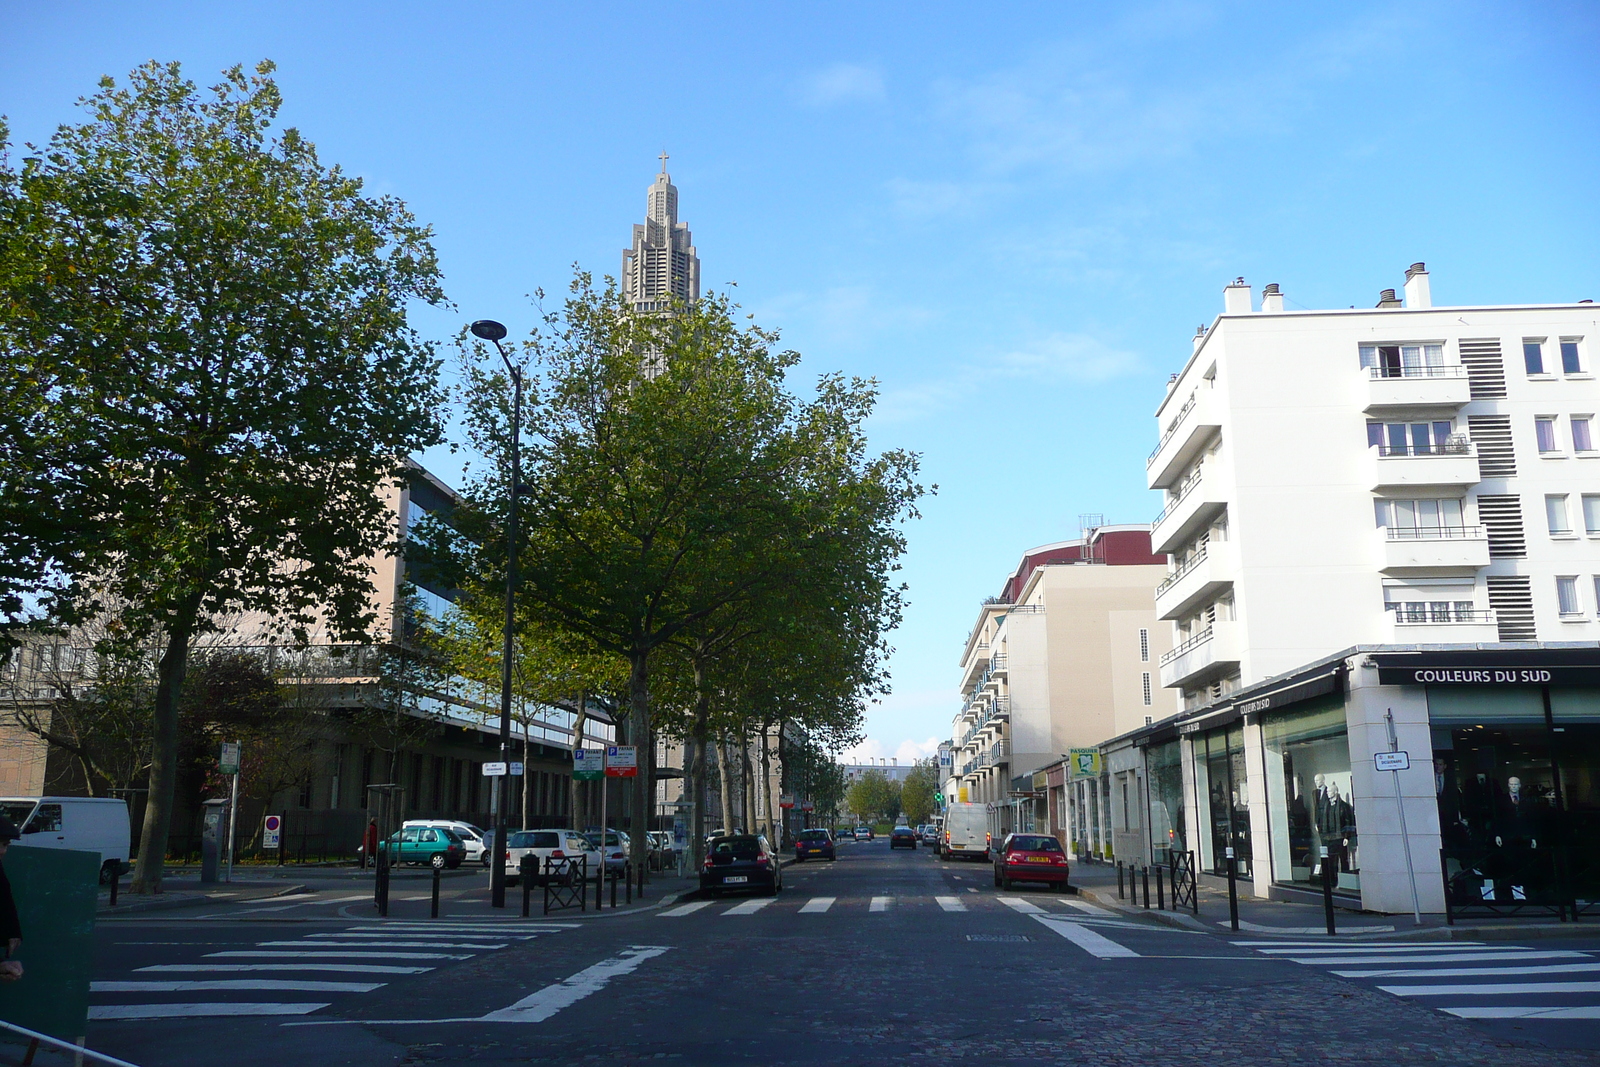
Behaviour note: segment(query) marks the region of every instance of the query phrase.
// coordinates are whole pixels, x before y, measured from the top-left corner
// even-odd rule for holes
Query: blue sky
[[[833,368],[880,379],[884,400],[871,428],[876,445],[922,451],[926,479],[941,487],[909,534],[910,614],[895,638],[895,693],[869,714],[866,754],[911,756],[947,732],[955,706],[956,660],[981,598],[997,591],[1024,548],[1076,535],[1081,512],[1146,522],[1160,507],[1143,485],[1143,459],[1155,442],[1152,413],[1196,326],[1214,317],[1228,279],[1281,283],[1290,307],[1370,306],[1413,260],[1427,260],[1439,304],[1600,298],[1600,61],[1600,6],[1579,3],[1237,4],[799,4],[40,3],[0,1],[0,104],[17,140],[43,141],[103,73],[119,75],[146,59],[179,60],[203,84],[225,66],[272,57],[287,101],[283,117],[372,189],[401,196],[434,228],[455,312],[423,312],[418,326],[442,338],[473,317],[499,317],[517,334],[532,324],[531,290],[561,292],[573,265],[614,274],[663,147],[711,288],[736,282],[744,306],[806,356],[805,376]],[[448,481],[458,460],[428,457]]]

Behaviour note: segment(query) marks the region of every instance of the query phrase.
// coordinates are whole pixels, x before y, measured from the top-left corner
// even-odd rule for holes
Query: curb
[[[115,908],[104,902],[97,906],[97,917],[170,910],[207,904],[238,904],[258,902],[308,890],[305,883],[277,888],[269,893],[239,898],[218,898],[202,893],[173,896],[160,895],[156,897],[136,900],[125,904],[119,903]]]

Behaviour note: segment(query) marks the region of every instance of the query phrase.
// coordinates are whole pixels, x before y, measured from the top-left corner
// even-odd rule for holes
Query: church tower
[[[622,288],[624,299],[638,311],[659,311],[668,309],[673,301],[692,302],[700,297],[700,264],[687,224],[678,221],[678,193],[665,169],[668,156],[664,151],[660,157],[663,166],[647,193],[647,217],[645,223],[634,225],[632,247],[623,251]]]

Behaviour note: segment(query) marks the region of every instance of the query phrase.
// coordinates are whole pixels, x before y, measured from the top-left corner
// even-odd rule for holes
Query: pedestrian
[[[20,838],[20,831],[10,819],[0,815],[0,947],[3,951],[3,956],[0,960],[0,981],[14,981],[24,976],[21,962],[11,958],[21,946],[22,932],[17,910],[9,882],[4,871],[3,861],[11,842]]]
[[[362,856],[362,866],[364,870],[369,861],[375,862],[378,843],[378,831],[376,820],[372,818],[366,831]]]

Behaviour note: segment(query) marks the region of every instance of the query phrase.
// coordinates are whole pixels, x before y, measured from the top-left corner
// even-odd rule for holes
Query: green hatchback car
[[[390,863],[425,865],[438,869],[455,869],[460,866],[467,852],[461,838],[449,829],[434,827],[409,827],[401,830],[390,836],[384,847]]]

